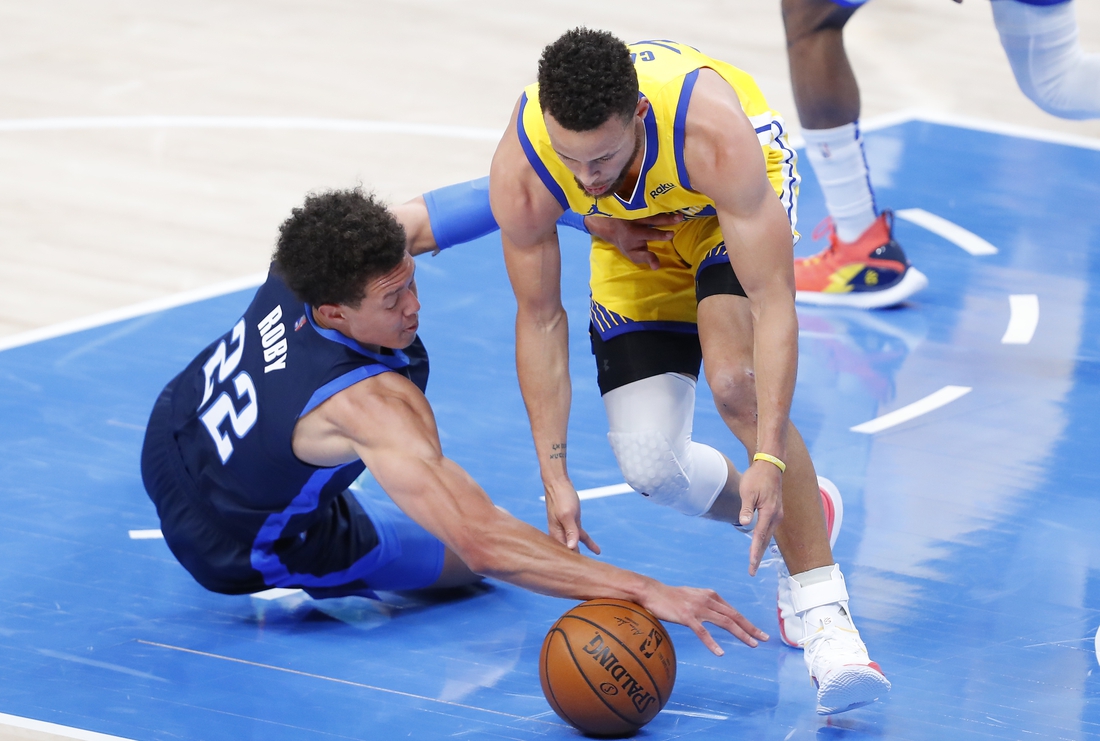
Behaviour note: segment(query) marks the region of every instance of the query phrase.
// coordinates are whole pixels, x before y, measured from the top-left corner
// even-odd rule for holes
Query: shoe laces
[[[799,640],[798,643],[811,658],[811,664],[822,649],[831,644],[837,649],[846,653],[857,652],[865,652],[866,649],[858,633],[854,628],[846,629],[834,623],[819,627]]]
[[[805,264],[810,265],[816,264],[827,259],[835,253],[839,241],[836,235],[835,223],[831,216],[827,216],[814,227],[811,233],[811,240],[817,241],[827,236],[829,237],[829,246],[820,252],[811,256],[801,259]]]
[[[835,226],[833,218],[830,216],[825,216],[814,228],[811,234],[812,240],[816,241],[832,234],[835,230]]]

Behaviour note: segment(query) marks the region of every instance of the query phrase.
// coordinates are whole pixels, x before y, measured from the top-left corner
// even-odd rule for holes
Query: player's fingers
[[[640,236],[647,241],[670,241],[674,236],[674,232],[657,228],[645,227],[641,233]]]
[[[718,656],[724,656],[724,651],[710,634],[699,620],[694,620],[687,625],[697,636],[711,652]]]
[[[753,534],[749,557],[749,572],[750,576],[755,576],[757,572],[765,550],[770,540],[770,534],[765,540],[765,533],[763,528],[758,524]]]
[[[759,640],[768,641],[769,635],[757,627],[746,617],[730,605],[717,593],[713,593],[710,602],[711,609],[717,614],[737,626],[747,634]],[[727,628],[732,633],[736,635],[735,631]]]
[[[714,612],[706,618],[707,621],[722,628],[747,645],[754,648],[759,645],[757,638],[736,621],[721,613]]]
[[[654,216],[639,220],[636,223],[653,226],[664,226],[677,224],[683,220],[683,215],[679,213],[667,213],[665,214],[659,214]]]
[[[598,545],[582,527],[580,530],[580,540],[588,549],[588,550],[597,555],[601,554],[601,550]]]
[[[654,253],[650,251],[646,250],[645,254],[646,258],[646,262],[651,270],[656,270],[660,268],[660,262],[658,256]]]

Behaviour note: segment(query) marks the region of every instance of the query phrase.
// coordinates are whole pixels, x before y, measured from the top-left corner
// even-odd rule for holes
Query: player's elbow
[[[503,536],[500,523],[489,521],[476,526],[465,527],[454,546],[456,552],[471,571],[483,577],[506,578],[509,572],[510,553],[513,547],[508,538]]]

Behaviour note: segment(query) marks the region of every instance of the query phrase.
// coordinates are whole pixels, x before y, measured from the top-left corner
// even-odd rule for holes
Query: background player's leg
[[[857,82],[847,57],[843,41],[843,27],[857,8],[839,6],[829,0],[782,0],[782,10],[786,34],[792,86],[800,121],[804,129],[829,129],[856,122],[860,113],[860,94]]]
[[[860,92],[843,44],[843,28],[860,3],[824,0],[782,0],[792,86],[806,144],[806,152],[823,192],[832,222],[829,248],[812,257],[796,260],[795,271],[799,302],[872,308],[897,304],[928,284],[925,276],[910,267],[902,248],[892,239],[892,220],[877,209],[867,167],[859,124]]]
[[[995,23],[1015,76],[1022,92],[1046,112],[1063,118],[1084,119],[1100,117],[1100,54],[1086,54],[1080,44],[1073,0],[1049,4],[1035,4],[1013,0],[993,0],[992,6]]]
[[[753,331],[748,299],[732,295],[711,295],[699,302],[698,322],[705,372],[719,412],[729,428],[751,455],[757,451],[757,418],[756,393],[753,366]],[[783,500],[784,516],[774,536],[791,573],[795,574],[833,563],[816,474],[806,446],[796,429],[791,424],[788,431],[787,469],[783,476]],[[732,500],[724,501],[719,511],[730,511],[733,515],[731,522],[735,523],[740,501],[739,497],[734,508]]]

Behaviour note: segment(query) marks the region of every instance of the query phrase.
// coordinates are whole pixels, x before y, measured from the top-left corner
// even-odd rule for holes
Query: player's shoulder
[[[343,420],[348,421],[363,417],[374,419],[387,416],[422,410],[428,406],[426,398],[420,388],[403,374],[387,370],[369,376],[333,394],[323,405],[325,415],[333,417],[333,421]]]

